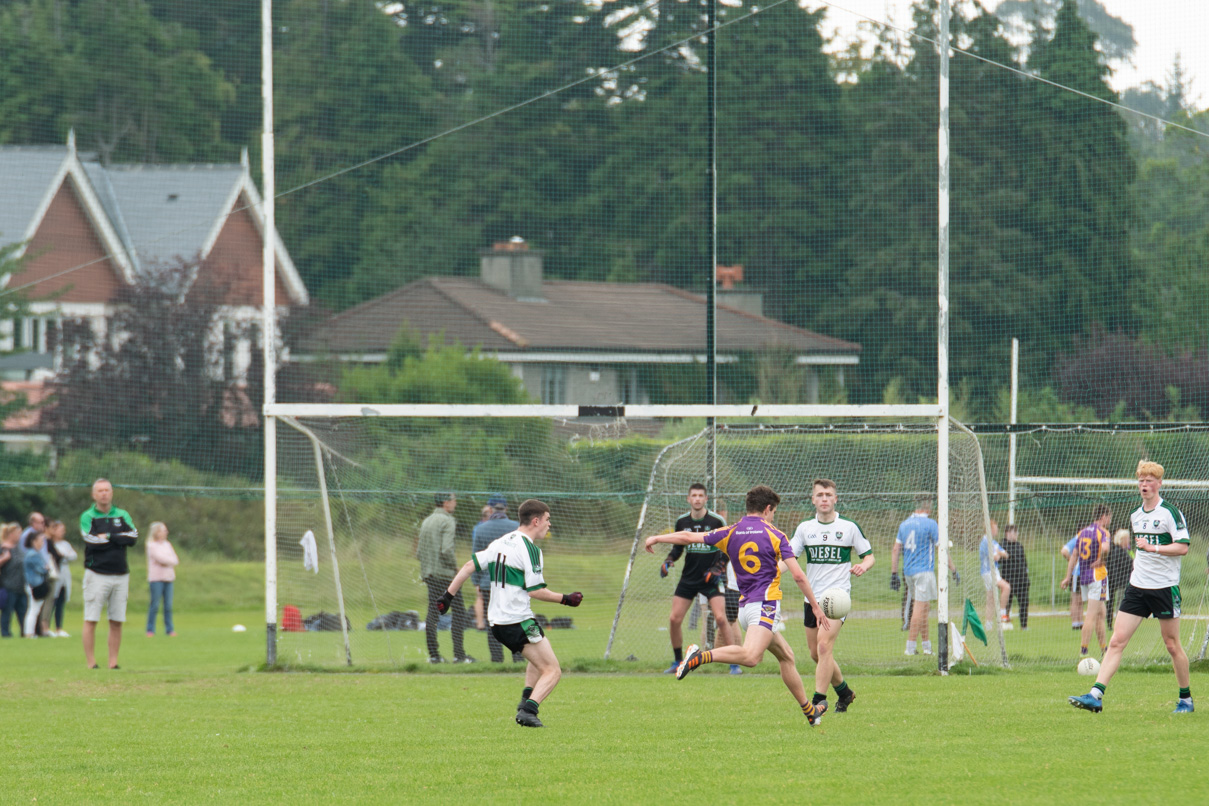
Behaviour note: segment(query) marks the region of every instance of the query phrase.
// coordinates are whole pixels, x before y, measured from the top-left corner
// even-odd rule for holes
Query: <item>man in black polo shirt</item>
[[[95,651],[95,631],[104,607],[107,611],[109,623],[108,644],[108,667],[118,669],[118,658],[129,593],[129,567],[127,561],[127,549],[136,544],[138,533],[128,513],[112,505],[113,489],[109,481],[102,478],[95,481],[92,487],[93,505],[81,515],[80,526],[85,545],[83,592],[84,596],[84,623],[82,633],[87,668],[96,668]]]
[[[674,673],[683,658],[682,624],[685,616],[699,594],[706,596],[717,626],[720,647],[735,643],[725,611],[726,555],[711,546],[701,543],[687,546],[674,546],[659,570],[661,577],[666,577],[676,561],[685,554],[685,561],[680,580],[675,589],[669,623],[669,632],[675,660],[665,673]],[[709,532],[726,525],[715,513],[706,510],[706,490],[702,483],[694,483],[690,487],[687,499],[691,510],[679,517],[674,531]]]

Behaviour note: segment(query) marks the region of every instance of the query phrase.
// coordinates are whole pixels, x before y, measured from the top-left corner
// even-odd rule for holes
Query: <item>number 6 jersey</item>
[[[753,601],[773,601],[782,599],[778,563],[784,558],[793,557],[786,535],[761,517],[747,514],[734,525],[709,532],[704,537],[705,543],[716,547],[727,554],[733,565],[742,603]]]

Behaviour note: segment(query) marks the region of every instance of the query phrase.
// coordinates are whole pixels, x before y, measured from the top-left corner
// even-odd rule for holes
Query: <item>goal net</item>
[[[546,583],[555,591],[584,591],[584,604],[577,609],[534,603],[563,663],[612,661],[639,670],[663,669],[671,657],[667,621],[677,574],[659,578],[661,557],[639,551],[642,537],[671,529],[693,481],[715,490],[709,506],[738,518],[747,488],[764,482],[783,495],[776,524],[789,534],[810,513],[810,480],[827,476],[839,484],[840,513],[858,522],[872,543],[878,564],[853,584],[853,607],[839,657],[856,667],[936,666],[937,657],[904,657],[903,595],[890,589],[888,558],[898,525],[912,510],[916,496],[935,492],[937,436],[934,424],[804,424],[769,418],[719,418],[712,432],[703,417],[515,416],[416,417],[412,416],[280,416],[277,437],[276,553],[273,585],[278,663],[295,666],[417,666],[428,663],[428,594],[415,551],[421,522],[435,511],[437,496],[456,495],[455,564],[470,559],[473,533],[490,498],[503,496],[511,519],[522,500],[536,497],[551,505],[553,527],[543,544]],[[949,580],[950,620],[959,623],[967,597],[986,621],[977,547],[985,530],[986,499],[980,481],[977,439],[966,430],[951,432],[950,537],[961,584]],[[458,624],[451,615],[436,621],[437,652],[448,661],[463,653],[483,662],[492,659],[487,634],[476,628],[474,580],[461,588],[466,615]],[[787,636],[808,669],[800,599],[790,588]],[[1001,661],[995,632],[988,623],[992,644],[970,647],[980,663]],[[939,651],[935,607],[930,614],[933,651]]]
[[[901,522],[912,513],[920,496],[930,497],[934,505],[937,486],[937,435],[935,425],[719,423],[715,432],[705,428],[663,449],[655,462],[610,637],[608,657],[656,661],[664,665],[673,657],[668,635],[670,604],[680,573],[679,563],[665,579],[658,574],[668,548],[663,546],[653,558],[640,548],[645,536],[673,531],[677,519],[687,511],[686,492],[712,462],[716,467],[716,493],[709,505],[733,522],[743,514],[745,491],[758,484],[768,484],[782,496],[774,524],[791,537],[799,523],[814,516],[810,497],[813,478],[829,478],[838,484],[838,514],[857,523],[873,548],[876,563],[870,572],[852,580],[852,608],[836,655],[843,668],[936,667],[937,658],[924,655],[920,644],[915,657],[906,657],[904,625],[913,603],[904,591],[893,591],[890,584],[891,551]],[[969,597],[992,640],[988,648],[976,643],[978,662],[1002,664],[1001,646],[984,607],[985,593],[979,571],[979,544],[985,532],[986,498],[980,477],[977,437],[957,426],[950,433],[949,553],[960,578],[948,577],[950,619],[960,625],[964,602]],[[803,625],[804,601],[792,581],[783,578],[785,634],[797,654],[810,666]],[[684,643],[710,643],[710,620],[700,600],[696,630],[686,618]],[[940,652],[936,602],[929,604],[930,653]]]
[[[1014,582],[1028,596],[1028,630],[1021,633],[1020,599],[1013,599],[1012,619],[1017,629],[1007,636],[1008,655],[1014,665],[1072,664],[1079,657],[1082,631],[1071,627],[1085,621],[1089,604],[1061,584],[1069,563],[1061,551],[1092,520],[1098,503],[1112,508],[1109,532],[1116,544],[1108,558],[1108,593],[1101,631],[1110,636],[1107,622],[1119,606],[1134,554],[1129,516],[1140,504],[1134,471],[1139,460],[1150,459],[1165,466],[1161,496],[1184,513],[1192,538],[1191,549],[1181,562],[1181,643],[1191,660],[1204,659],[1209,638],[1209,606],[1203,526],[1209,518],[1209,467],[1206,462],[1209,432],[1205,426],[1085,426],[1037,426],[1017,435],[1020,454],[1015,468],[1007,467],[1007,493],[997,496],[1000,509],[1012,511],[1028,561],[1028,576]],[[1143,623],[1127,647],[1123,663],[1130,665],[1166,665],[1171,662],[1156,623]],[[1099,630],[1089,635],[1089,655],[1099,658]],[[991,440],[984,436],[989,451],[1000,454],[1005,439]]]

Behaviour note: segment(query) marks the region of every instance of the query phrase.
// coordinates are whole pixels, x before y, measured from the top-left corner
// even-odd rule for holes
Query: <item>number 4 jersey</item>
[[[778,563],[784,558],[793,557],[786,535],[761,517],[747,514],[734,525],[709,532],[704,538],[705,544],[713,546],[726,553],[732,562],[740,594],[740,601],[744,603],[751,601],[774,601],[782,599]]]
[[[817,597],[831,588],[851,591],[851,558],[854,551],[860,559],[872,553],[872,547],[857,523],[839,516],[831,523],[822,523],[815,518],[802,522],[797,528],[790,544],[791,550],[805,569],[808,580]]]

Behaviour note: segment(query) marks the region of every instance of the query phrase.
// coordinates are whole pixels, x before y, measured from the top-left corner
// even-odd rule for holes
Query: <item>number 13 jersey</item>
[[[786,535],[761,517],[747,514],[734,525],[715,530],[705,535],[705,543],[716,547],[727,554],[733,565],[742,603],[753,601],[774,601],[782,599],[778,564],[782,559],[793,557]]]

